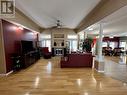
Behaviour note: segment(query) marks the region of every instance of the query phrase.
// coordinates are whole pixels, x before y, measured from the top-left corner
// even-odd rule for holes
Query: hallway
[[[127,86],[120,81],[113,79],[97,72],[93,70],[88,68],[70,69],[61,69],[59,66],[59,57],[55,57],[49,60],[42,59],[37,62],[37,63],[26,69],[11,75],[3,78],[1,76],[0,81],[0,95],[10,95],[8,94],[17,95],[126,95],[127,91]]]

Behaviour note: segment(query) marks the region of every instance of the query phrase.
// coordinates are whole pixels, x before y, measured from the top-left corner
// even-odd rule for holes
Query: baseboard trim
[[[97,71],[100,73],[104,73],[104,71]]]
[[[5,74],[0,74],[0,76],[7,76],[11,74],[12,72],[13,74],[13,70]]]
[[[100,73],[104,73],[104,71],[100,71],[95,68],[96,71]]]

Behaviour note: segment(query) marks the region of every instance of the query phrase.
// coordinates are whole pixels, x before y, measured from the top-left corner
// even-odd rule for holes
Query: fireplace
[[[54,56],[58,55],[56,56],[66,55],[66,48],[52,48],[52,53]]]
[[[64,53],[64,49],[62,48],[55,48],[54,53],[56,55],[63,55]]]

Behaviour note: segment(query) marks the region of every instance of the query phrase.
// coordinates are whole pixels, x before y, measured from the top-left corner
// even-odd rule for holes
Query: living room
[[[33,0],[29,1],[23,0],[15,0],[15,12],[14,17],[1,17],[0,22],[0,84],[1,85],[0,90],[0,95],[8,95],[11,93],[14,95],[66,95],[114,95],[126,95],[127,89],[126,59],[127,39],[126,35],[127,16],[126,17],[127,4],[126,0],[116,0],[115,2],[112,0],[51,0],[39,0],[37,1]],[[5,3],[5,0],[1,3]]]

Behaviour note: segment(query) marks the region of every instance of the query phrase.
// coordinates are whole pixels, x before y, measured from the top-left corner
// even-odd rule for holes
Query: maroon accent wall
[[[116,42],[117,43],[117,47],[119,47],[120,39],[120,37],[108,38],[110,37],[104,37],[103,40],[105,42]]]
[[[2,19],[3,30],[4,42],[5,50],[6,66],[7,72],[11,71],[12,70],[12,66],[13,66],[12,60],[11,58],[12,54],[16,53],[20,54],[21,52],[21,40],[33,41],[34,43],[36,42],[38,38],[37,39],[37,34],[27,29],[23,29],[23,30],[18,28],[18,26],[7,21],[3,20]]]
[[[104,37],[103,40],[105,42],[109,42],[107,41],[112,42],[119,42],[119,37],[110,38],[108,37]]]

